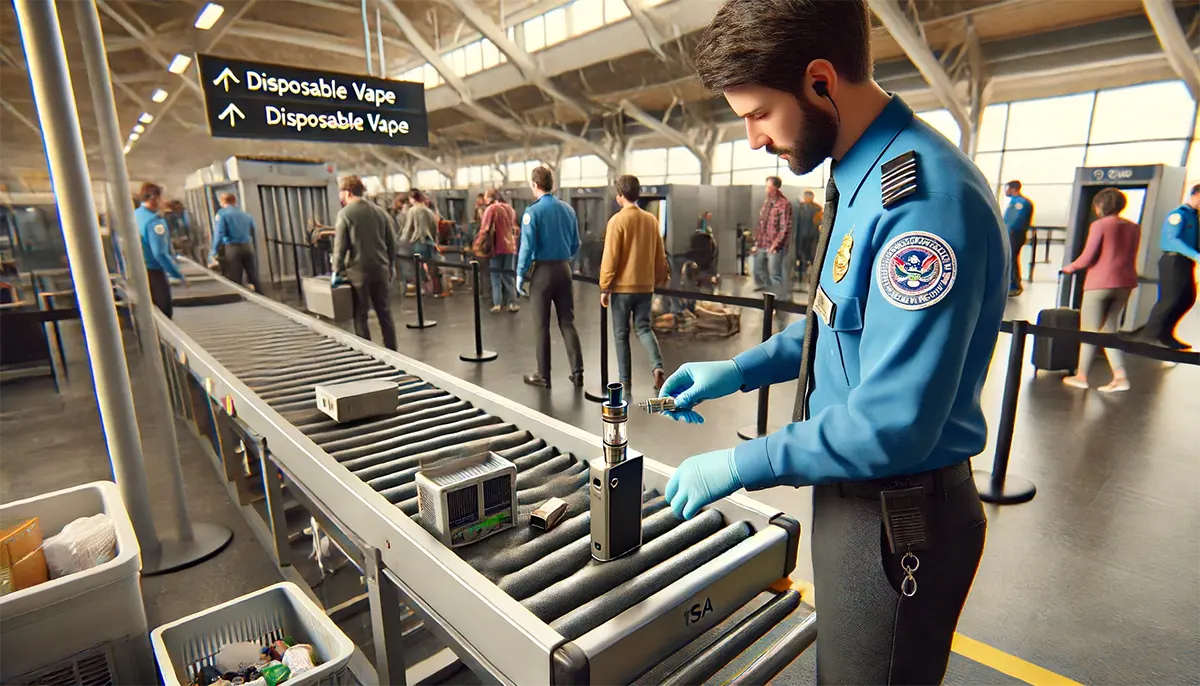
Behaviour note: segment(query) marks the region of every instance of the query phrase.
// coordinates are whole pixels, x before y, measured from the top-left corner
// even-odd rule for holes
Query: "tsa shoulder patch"
[[[523,215],[523,219],[522,221],[523,225],[529,225],[531,222],[531,215],[527,212]]]
[[[1169,223],[1174,226],[1181,224],[1182,220],[1180,213],[1173,213],[1169,215],[1168,220]]]
[[[901,200],[915,193],[918,189],[917,178],[918,169],[916,151],[910,150],[884,163],[881,167],[881,204],[883,208],[890,208]]]
[[[898,308],[913,311],[931,307],[949,294],[957,275],[957,258],[951,246],[942,238],[931,233],[918,231],[901,234],[886,245],[881,252],[876,268],[876,277],[879,288],[885,298]]]
[[[164,235],[166,232],[166,228],[164,224],[160,223],[154,225],[154,230],[156,234],[160,235]]]

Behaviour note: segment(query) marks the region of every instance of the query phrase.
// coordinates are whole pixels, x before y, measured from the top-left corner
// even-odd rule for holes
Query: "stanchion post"
[[[764,385],[758,390],[756,420],[754,425],[741,427],[738,431],[738,436],[744,440],[751,440],[769,435],[767,423],[769,406],[769,385]],[[775,297],[773,293],[765,292],[763,296],[763,309],[762,342],[767,341],[773,335],[774,303]]]
[[[460,360],[480,363],[495,360],[498,356],[497,352],[483,349],[481,323],[480,284],[479,264],[478,260],[471,260],[470,264],[472,276],[473,304],[474,316],[474,336],[475,346],[473,352],[460,354]]]
[[[585,398],[590,401],[604,403],[607,399],[608,373],[608,315],[607,308],[601,305],[600,310],[600,383],[598,389],[585,391]]]
[[[408,329],[422,329],[429,328],[436,326],[437,322],[433,320],[426,320],[424,316],[423,297],[423,260],[420,254],[418,253],[413,255],[416,274],[416,293],[417,321],[406,325]]]
[[[993,466],[991,472],[974,470],[974,479],[981,498],[984,502],[1003,505],[1024,503],[1030,501],[1037,494],[1035,485],[1020,477],[1009,477],[1007,472],[1014,430],[1014,424],[1019,397],[1024,353],[1028,322],[1016,319],[1013,323],[1009,356]]]

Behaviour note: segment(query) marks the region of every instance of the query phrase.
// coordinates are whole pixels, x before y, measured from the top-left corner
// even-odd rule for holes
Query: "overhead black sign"
[[[355,143],[421,147],[428,146],[428,125],[423,84],[332,72],[323,72],[271,64],[247,62],[197,54],[211,136],[215,137]]]
[[[1157,166],[1149,166],[1109,167],[1086,168],[1082,170],[1084,178],[1094,183],[1108,183],[1131,182],[1149,181],[1153,179]]]

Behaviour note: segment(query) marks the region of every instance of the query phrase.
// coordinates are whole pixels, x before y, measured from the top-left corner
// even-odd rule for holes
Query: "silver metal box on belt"
[[[302,282],[302,287],[305,309],[310,312],[334,321],[345,321],[353,318],[353,296],[351,287],[347,285],[335,287],[331,287],[331,279],[329,275],[311,277],[305,277]]]
[[[492,451],[471,456],[441,460],[418,471],[415,477],[421,523],[446,545],[456,547],[473,543],[514,526],[517,514],[516,505],[516,468],[513,463]]]
[[[398,405],[398,384],[390,381],[370,379],[336,384],[323,384],[315,385],[316,404],[320,410],[338,422],[346,422],[395,412]]]

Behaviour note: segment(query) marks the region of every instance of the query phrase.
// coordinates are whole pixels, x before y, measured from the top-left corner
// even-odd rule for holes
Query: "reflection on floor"
[[[959,629],[961,633],[1082,683],[1195,683],[1200,673],[1200,490],[1199,370],[1132,358],[1129,364],[1133,391],[1109,396],[1063,388],[1056,375],[1034,376],[1026,366],[1010,471],[1037,483],[1039,494],[1029,505],[989,509],[988,547]],[[73,376],[67,391],[57,397],[44,379],[5,386],[0,403],[0,430],[5,456],[0,465],[0,499],[9,500],[109,476],[109,470],[76,325],[66,325]],[[419,332],[402,328],[414,315],[414,300],[395,298],[401,352],[559,419],[598,433],[599,409],[566,383],[566,367],[558,333],[554,333],[554,388],[546,392],[523,385],[520,376],[533,368],[531,313],[483,313],[484,345],[501,353],[498,361],[476,366],[457,359],[473,345],[470,293],[463,291],[447,300],[427,300],[427,313],[439,326]],[[219,522],[236,530],[232,547],[210,562],[185,572],[142,581],[152,627],[272,582],[278,577],[217,481],[194,439],[181,431],[190,507],[195,520]],[[738,396],[705,406],[706,425],[694,428],[635,413],[629,424],[631,444],[652,458],[675,466],[690,455],[736,442],[735,429],[754,420],[755,399]],[[759,318],[747,311],[739,334],[726,340],[660,337],[668,369],[690,360],[723,359],[758,341]],[[588,386],[598,385],[598,296],[594,287],[577,287],[577,326],[584,341]],[[1024,295],[1010,303],[1010,316],[1032,319],[1053,301],[1051,275],[1044,268]],[[808,493],[773,488],[754,497],[810,522]],[[947,683],[1004,683],[1009,678],[955,655]],[[998,412],[1008,341],[1002,335],[984,397],[993,428]],[[152,493],[168,491],[165,476],[152,451],[160,437],[143,423]],[[770,419],[775,427],[787,421],[796,386],[785,384],[772,390]],[[634,343],[635,398],[651,392],[646,354]],[[794,664],[779,683],[811,683],[811,656]],[[1200,342],[1200,316],[1193,313],[1179,333],[1186,339]],[[154,499],[157,521],[170,522],[168,503]],[[796,577],[811,579],[811,562],[805,549]],[[978,469],[990,467],[991,446],[975,463]],[[1097,370],[1095,379],[1103,384],[1108,374]]]

